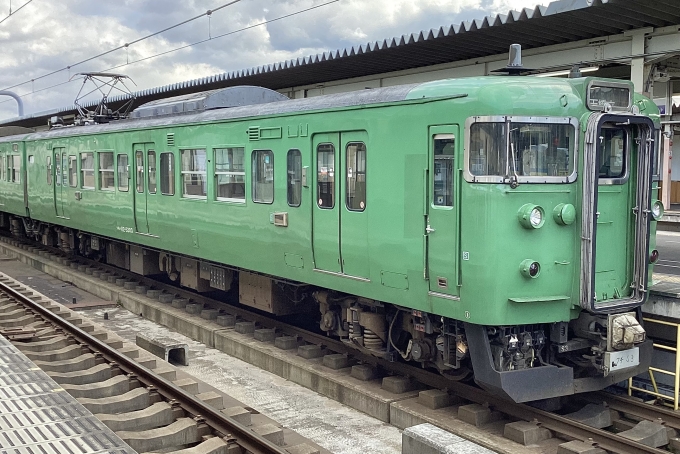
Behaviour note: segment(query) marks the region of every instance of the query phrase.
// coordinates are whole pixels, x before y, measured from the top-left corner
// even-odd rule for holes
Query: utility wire
[[[34,0],[28,0],[28,1],[13,12],[11,10],[11,1],[10,4],[10,10],[9,15],[4,18],[1,21],[0,19],[0,24],[1,24],[11,17],[17,13],[22,9],[33,1]]]
[[[218,11],[241,1],[242,0],[233,0],[231,1],[211,10],[207,10],[206,12],[166,28],[117,47],[88,58],[71,65],[65,67],[42,75],[27,81],[22,82],[6,88],[4,90],[9,90],[13,88],[45,78],[63,71],[69,70],[76,66],[81,65],[85,63],[109,54],[118,50],[124,49],[130,46],[178,27],[181,26],[205,16],[210,16],[214,12]],[[29,3],[34,0],[29,0]],[[14,14],[18,11],[17,9]]]
[[[104,69],[103,72],[123,67],[172,53],[217,39],[235,34],[278,21],[294,16],[319,8],[341,1],[339,0],[332,0],[327,2],[272,19],[268,20],[226,33],[221,34],[213,37],[182,46],[149,56]]]
[[[199,41],[150,56],[146,57],[102,70],[99,72],[104,72],[141,62],[197,45],[216,39],[239,33],[254,28],[304,13],[315,9],[335,3],[341,0],[331,0],[331,1],[301,10],[255,24],[229,32],[218,35],[211,38]],[[80,79],[73,79],[59,83],[20,95],[22,97],[56,88],[73,82],[80,81]],[[2,100],[0,104],[12,101],[13,100]]]

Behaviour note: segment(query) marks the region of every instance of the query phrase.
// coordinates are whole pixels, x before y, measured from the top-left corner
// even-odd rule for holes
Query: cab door
[[[325,133],[313,135],[313,159],[315,178],[313,217],[312,226],[312,241],[315,269],[336,273],[342,273],[342,268],[340,252],[340,209],[337,196],[339,186],[336,177],[336,171],[339,155],[340,133]]]
[[[140,143],[133,145],[133,157],[135,169],[134,176],[134,210],[135,232],[145,234],[151,234],[151,230],[149,226],[149,206],[153,204],[151,198],[157,193],[156,182],[156,156],[154,143]]]
[[[457,164],[455,160],[459,143],[459,125],[429,127],[429,155],[427,199],[425,218],[426,265],[425,276],[429,281],[429,292],[458,298],[460,285],[459,264],[459,230],[458,219],[459,207],[457,202],[458,186]]]

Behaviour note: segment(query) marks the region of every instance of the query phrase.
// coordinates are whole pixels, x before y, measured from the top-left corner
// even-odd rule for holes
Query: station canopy
[[[239,85],[256,85],[276,90],[327,83],[334,81],[407,70],[507,53],[510,44],[520,43],[524,50],[619,34],[629,30],[650,27],[663,27],[680,24],[680,9],[676,0],[558,0],[548,5],[486,17],[481,19],[419,32],[298,59],[231,72],[136,92],[136,106],[158,99]],[[72,106],[1,121],[0,126],[17,126],[30,127],[43,126],[52,115],[71,115],[77,112]],[[126,99],[113,97],[107,103],[114,109]]]

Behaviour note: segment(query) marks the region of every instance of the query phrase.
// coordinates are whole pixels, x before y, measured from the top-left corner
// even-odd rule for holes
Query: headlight
[[[537,229],[543,226],[545,220],[544,211],[542,207],[532,204],[524,204],[518,212],[518,219],[520,223],[524,228],[531,229]]]
[[[520,271],[523,276],[529,278],[536,278],[540,273],[541,267],[539,262],[529,259],[525,259],[520,264]]]
[[[664,208],[662,202],[658,200],[656,200],[652,205],[651,212],[654,219],[654,220],[658,220],[663,216],[664,212]]]

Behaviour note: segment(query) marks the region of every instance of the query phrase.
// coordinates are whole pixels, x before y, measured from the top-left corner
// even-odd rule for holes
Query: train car
[[[473,376],[479,385],[520,403],[599,389],[647,370],[653,349],[641,324],[640,307],[647,295],[652,262],[656,260],[653,232],[664,207],[656,199],[655,167],[659,130],[658,108],[634,92],[632,83],[594,78],[554,79],[528,77],[464,78],[292,100],[260,87],[238,87],[158,101],[139,107],[129,118],[104,124],[53,128],[49,131],[0,138],[0,225],[16,236],[26,236],[71,253],[94,258],[145,275],[164,274],[180,285],[200,291],[238,291],[239,303],[279,316],[308,313],[318,317],[320,329],[360,350],[382,358],[418,362],[455,380]]]

